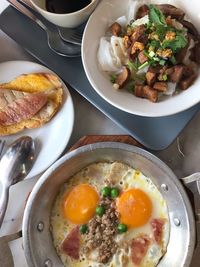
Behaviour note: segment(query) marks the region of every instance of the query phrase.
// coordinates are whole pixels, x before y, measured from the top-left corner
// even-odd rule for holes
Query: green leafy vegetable
[[[111,73],[110,78],[111,83],[115,83],[116,82],[116,78],[117,78],[116,74],[112,74]]]
[[[163,41],[165,37],[167,30],[168,32],[168,27],[165,25],[159,24],[157,25],[156,26],[155,33],[159,36],[159,40]]]
[[[125,89],[131,93],[134,93],[134,83],[135,83],[132,79],[125,87]]]
[[[137,62],[132,62],[134,61],[129,60],[127,64],[127,65],[131,72],[139,70],[138,69],[138,67],[137,64],[138,66]]]
[[[155,40],[153,40],[149,42],[149,47],[153,48],[151,49],[157,49],[161,47],[159,46],[161,46],[159,41]]]
[[[139,70],[144,68],[149,65],[148,61],[146,61],[146,62],[139,66],[138,69]]]
[[[176,59],[173,55],[170,59],[170,60],[174,66],[177,62]]]
[[[164,81],[167,81],[168,77],[165,73],[162,77]]]
[[[149,10],[149,18],[150,22],[158,25],[166,25],[165,18],[165,17],[161,11],[153,5],[150,5]]]
[[[165,65],[166,61],[163,59],[162,58],[159,62],[160,65],[163,66]]]
[[[174,53],[178,50],[185,47],[187,45],[188,41],[186,37],[181,33],[180,32],[176,32],[176,36],[175,39],[171,40],[165,40],[162,45],[162,46],[165,50],[165,48],[171,48]]]

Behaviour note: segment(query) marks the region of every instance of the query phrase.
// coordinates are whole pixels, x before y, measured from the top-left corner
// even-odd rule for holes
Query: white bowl
[[[100,0],[91,0],[91,3],[82,9],[79,10],[75,12],[63,14],[58,14],[50,12],[47,11],[45,6],[46,4],[46,0],[30,0],[31,3],[34,7],[41,15],[54,24],[58,26],[63,27],[73,28],[78,26],[87,20],[87,19],[91,13],[92,13],[99,1]]]
[[[152,103],[148,100],[136,97],[125,90],[114,90],[109,78],[99,67],[97,58],[97,54],[100,38],[105,35],[105,33],[108,28],[117,18],[126,14],[129,6],[129,0],[103,0],[98,6],[89,19],[84,32],[82,47],[82,58],[83,64],[87,77],[91,84],[98,94],[115,107],[132,114],[150,117],[158,117],[171,115],[185,110],[200,102],[200,96],[199,92],[200,88],[200,75],[192,86],[186,90],[181,92],[178,94],[170,97],[166,96],[162,101],[156,103]],[[157,0],[151,1],[147,0],[145,1],[140,1],[140,4],[147,3],[165,3],[172,4],[183,9],[186,13],[187,17],[189,17],[197,28],[200,23],[200,4],[195,0],[187,0],[183,1],[175,0]]]

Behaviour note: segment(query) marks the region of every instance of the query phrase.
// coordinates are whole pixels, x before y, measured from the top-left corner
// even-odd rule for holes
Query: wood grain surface
[[[86,135],[88,136],[84,136],[75,143],[69,150],[70,151],[71,151],[77,148],[82,146],[99,142],[120,142],[136,146],[140,147],[144,147],[142,145],[130,136],[128,135]]]

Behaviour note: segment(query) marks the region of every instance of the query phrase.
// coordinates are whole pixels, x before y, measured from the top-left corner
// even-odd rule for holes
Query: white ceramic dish
[[[56,161],[63,151],[67,144],[71,135],[73,127],[74,119],[74,111],[72,99],[67,87],[63,83],[64,92],[63,103],[60,109],[50,121],[41,127],[39,128],[29,130],[27,129],[23,131],[16,134],[2,137],[0,135],[0,139],[6,140],[6,145],[8,145],[16,139],[22,136],[26,135],[31,136],[35,140],[36,146],[36,151],[37,155],[36,160],[32,169],[26,178],[33,177],[41,173],[47,169],[50,165]],[[27,73],[40,72],[51,72],[49,69],[41,65],[32,62],[24,61],[10,61],[8,62],[0,63],[0,83],[8,82],[12,79],[21,74]]]
[[[152,103],[146,99],[138,98],[124,90],[119,90],[117,91],[113,89],[109,76],[100,70],[97,58],[97,54],[100,38],[105,35],[105,33],[108,28],[117,18],[126,14],[129,6],[129,0],[102,0],[88,21],[83,35],[82,54],[82,60],[87,77],[93,87],[101,97],[102,97],[108,102],[118,108],[132,114],[150,117],[158,117],[171,115],[185,110],[191,107],[200,101],[199,86],[200,88],[200,76],[190,88],[177,95],[170,97],[166,97],[161,101],[156,103]],[[187,0],[183,1],[175,0],[155,0],[151,1],[147,0],[145,1],[141,0],[139,4],[148,3],[165,3],[172,4],[183,9],[197,28],[200,23],[200,5],[194,0]]]
[[[86,21],[90,14],[92,13],[99,1],[100,0],[91,0],[91,3],[82,9],[75,12],[63,14],[58,14],[52,13],[47,11],[45,6],[46,4],[46,0],[30,0],[31,3],[38,12],[48,20],[58,26],[71,28],[79,26],[81,24]]]

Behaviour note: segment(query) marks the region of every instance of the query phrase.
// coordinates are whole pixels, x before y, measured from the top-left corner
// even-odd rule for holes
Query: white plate
[[[39,128],[27,130],[27,129],[16,134],[2,137],[0,135],[0,139],[6,140],[6,145],[8,145],[15,140],[20,137],[26,135],[30,136],[34,139],[36,146],[36,151],[37,155],[36,160],[32,169],[28,175],[27,178],[33,177],[41,173],[47,169],[52,163],[54,163],[61,154],[66,146],[68,142],[72,132],[74,120],[74,111],[72,99],[70,94],[67,88],[63,82],[64,94],[63,99],[63,103],[60,109],[51,120],[41,127]],[[10,62],[0,63],[0,83],[8,82],[16,77],[21,74],[39,72],[52,72],[47,68],[41,65],[32,62],[24,61],[8,61]]]
[[[109,76],[102,72],[98,65],[97,54],[100,38],[105,35],[105,33],[109,26],[118,18],[126,14],[129,7],[129,0],[102,0],[92,15],[89,19],[84,32],[82,44],[82,59],[84,68],[88,79],[93,87],[101,97],[111,104],[120,109],[133,114],[150,117],[157,117],[171,115],[186,110],[200,101],[200,96],[199,92],[200,84],[200,76],[190,88],[177,95],[170,97],[166,97],[160,102],[156,103],[152,103],[148,100],[136,97],[125,90],[119,90],[117,91],[113,89]],[[183,1],[177,0],[145,0],[140,0],[140,6],[144,3],[167,3],[172,4],[183,9],[188,17],[190,18],[197,28],[200,24],[200,6],[198,1],[194,0],[187,0]]]

